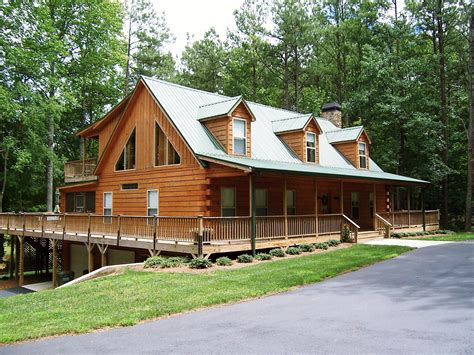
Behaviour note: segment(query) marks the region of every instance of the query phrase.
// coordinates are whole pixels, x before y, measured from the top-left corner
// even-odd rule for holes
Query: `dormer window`
[[[366,143],[364,142],[360,142],[358,143],[359,161],[359,168],[366,169],[367,167],[367,156]]]
[[[246,155],[247,138],[246,137],[246,128],[247,122],[246,120],[234,118],[233,121],[233,154],[242,155]]]
[[[306,132],[306,158],[307,162],[315,163],[316,161],[316,136],[315,134],[310,132]]]
[[[134,129],[127,142],[121,154],[119,159],[116,164],[115,171],[135,169],[135,165],[136,143],[136,133]]]

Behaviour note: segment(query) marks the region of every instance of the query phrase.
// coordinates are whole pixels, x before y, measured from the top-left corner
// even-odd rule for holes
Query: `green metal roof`
[[[194,154],[199,157],[208,157],[225,162],[248,166],[254,169],[260,169],[314,174],[332,176],[343,176],[360,178],[379,179],[412,183],[426,183],[426,181],[419,180],[393,174],[385,173],[370,159],[369,170],[356,169],[331,143],[328,137],[332,140],[331,135],[341,130],[329,121],[321,118],[315,118],[318,125],[322,131],[319,137],[319,157],[320,161],[319,165],[303,163],[275,132],[280,132],[284,129],[298,129],[309,120],[310,115],[268,106],[244,100],[240,97],[229,97],[190,88],[167,82],[146,77],[141,77],[144,83],[187,143]],[[214,117],[227,113],[241,101],[249,108],[254,120],[251,125],[251,145],[252,149],[251,158],[244,158],[228,155],[200,121],[208,117]],[[340,135],[346,135],[352,129],[343,129]],[[353,130],[359,132],[360,128],[356,126]]]
[[[346,142],[350,141],[354,141],[358,139],[360,135],[363,131],[363,126],[356,126],[354,127],[346,128],[329,131],[326,132],[327,140],[328,138],[329,143]]]

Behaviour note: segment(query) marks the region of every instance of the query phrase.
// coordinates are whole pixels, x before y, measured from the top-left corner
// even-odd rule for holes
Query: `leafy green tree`
[[[151,76],[161,79],[170,79],[174,75],[175,67],[175,63],[172,54],[164,49],[165,45],[174,41],[174,39],[167,25],[164,14],[158,14],[154,8],[152,2],[148,0],[132,0],[129,5],[127,15],[128,19],[127,30],[128,41],[127,46],[127,54],[125,86],[125,93],[127,94],[141,75]]]

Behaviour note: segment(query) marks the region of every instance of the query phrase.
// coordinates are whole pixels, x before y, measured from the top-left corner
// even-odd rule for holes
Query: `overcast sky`
[[[156,9],[160,13],[164,11],[168,25],[176,40],[169,48],[175,56],[180,55],[187,43],[187,32],[194,36],[194,40],[201,39],[206,31],[211,27],[215,27],[218,34],[224,39],[227,28],[235,28],[233,13],[234,9],[239,9],[244,0],[152,0]]]

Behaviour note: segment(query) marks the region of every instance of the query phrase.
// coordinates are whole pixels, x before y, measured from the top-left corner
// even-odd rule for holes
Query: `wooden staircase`
[[[384,236],[377,231],[375,230],[370,230],[368,231],[359,231],[358,234],[358,239],[359,241],[372,239],[381,238]]]

